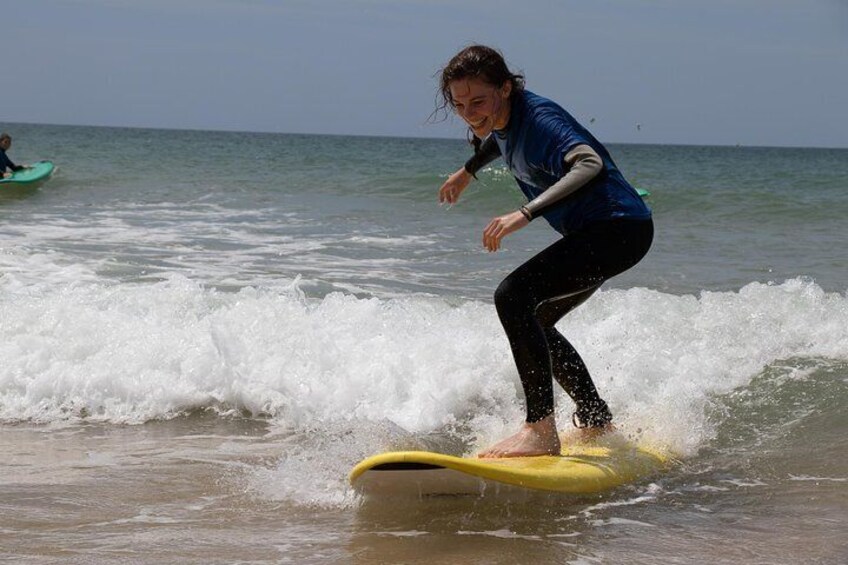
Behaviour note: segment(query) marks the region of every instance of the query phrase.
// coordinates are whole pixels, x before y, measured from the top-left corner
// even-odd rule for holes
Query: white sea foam
[[[401,247],[428,246],[436,244],[434,237],[418,236],[407,235],[409,236],[395,237],[353,236],[348,240],[371,246],[392,248]]]
[[[119,212],[91,210],[87,215],[36,214],[13,225],[0,226],[4,246],[0,248],[0,269],[6,273],[16,273],[35,282],[64,276],[68,282],[76,279],[81,268],[102,275],[118,276],[125,280],[160,279],[176,274],[208,283],[231,287],[274,285],[281,271],[300,273],[317,279],[339,291],[357,285],[367,294],[375,289],[386,290],[396,283],[402,287],[427,281],[429,274],[411,266],[416,256],[436,242],[436,236],[411,235],[391,236],[375,228],[367,233],[341,237],[332,225],[323,230],[313,221],[307,237],[302,231],[307,222],[293,213],[277,209],[257,210],[227,210],[212,204],[183,209],[174,203],[127,207]],[[39,262],[43,249],[49,249],[50,261]]]
[[[295,283],[274,289],[244,289],[237,293],[216,292],[178,275],[158,284],[114,285],[92,282],[94,274],[74,271],[73,281],[40,286],[11,273],[2,278],[0,341],[3,363],[0,372],[0,414],[5,419],[49,420],[70,417],[81,410],[90,418],[135,422],[169,416],[192,407],[223,404],[271,416],[293,428],[324,421],[389,419],[411,432],[426,432],[493,412],[506,422],[521,411],[515,370],[492,306],[472,301],[455,306],[440,298],[360,299],[337,292],[317,301],[305,298]],[[814,283],[796,280],[779,285],[750,284],[737,293],[705,293],[701,296],[675,296],[644,289],[603,291],[559,326],[583,355],[598,384],[622,420],[674,443],[683,422],[704,433],[701,409],[710,396],[745,384],[766,365],[795,355],[848,359],[848,301],[843,295],[823,293]],[[562,412],[570,410],[568,400],[560,398]]]
[[[295,432],[289,456],[269,473],[287,476],[306,459],[315,458],[333,472],[310,474],[316,485],[298,491],[313,501],[337,503],[343,489],[327,490],[321,481],[337,481],[358,457],[427,433],[460,430],[470,448],[484,444],[515,428],[524,413],[515,367],[492,305],[474,300],[456,304],[441,298],[364,299],[337,292],[318,300],[305,298],[296,281],[274,287],[220,293],[179,275],[155,284],[109,284],[83,269],[42,282],[12,271],[0,277],[0,420],[50,422],[80,418],[129,424],[168,417],[196,408],[238,409],[269,417],[277,425]],[[745,385],[768,364],[798,356],[848,360],[848,298],[803,280],[791,280],[779,285],[749,284],[739,291],[678,296],[641,288],[602,291],[559,325],[583,356],[623,430],[667,446],[680,453],[690,453],[715,433],[705,410],[712,396]],[[61,270],[49,258],[32,256],[29,273]],[[560,421],[566,422],[573,406],[562,393],[557,398]],[[272,496],[289,497],[292,493],[276,492]]]

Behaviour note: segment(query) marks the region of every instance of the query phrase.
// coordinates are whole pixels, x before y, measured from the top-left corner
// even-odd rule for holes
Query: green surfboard
[[[53,172],[55,167],[51,161],[44,160],[32,164],[30,168],[22,169],[13,173],[11,177],[0,179],[0,184],[27,184],[37,182],[48,178]]]

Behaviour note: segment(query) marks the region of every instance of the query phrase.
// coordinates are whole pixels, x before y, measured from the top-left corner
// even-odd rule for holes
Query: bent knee
[[[494,293],[494,303],[499,310],[503,307],[505,307],[511,304],[515,301],[517,290],[516,286],[508,277],[499,284]]]
[[[494,300],[497,311],[501,314],[510,313],[535,313],[536,305],[532,298],[524,287],[511,278],[507,277],[498,286],[494,294]]]

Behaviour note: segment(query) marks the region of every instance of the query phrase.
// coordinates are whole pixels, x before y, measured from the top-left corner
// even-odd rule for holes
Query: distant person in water
[[[581,357],[554,324],[590,297],[606,280],[634,266],[647,254],[653,238],[653,224],[650,210],[618,170],[605,147],[558,104],[524,89],[524,77],[509,70],[499,51],[475,44],[457,53],[441,71],[440,89],[442,104],[437,110],[451,109],[467,123],[475,150],[474,155],[439,188],[439,202],[454,204],[479,170],[501,156],[529,202],[518,209],[491,220],[482,233],[482,245],[490,252],[499,250],[503,238],[542,216],[562,237],[508,275],[493,295],[496,309],[509,341],[526,399],[526,421],[518,432],[481,452],[479,457],[509,457],[560,454],[561,448],[554,415],[553,378],[561,385],[577,405],[572,420],[575,426],[593,435],[611,429],[613,414],[600,396]]]
[[[26,166],[16,165],[8,158],[6,152],[11,146],[12,139],[10,135],[4,132],[5,133],[0,133],[0,173],[2,174],[2,178],[8,178],[16,171],[27,168]],[[6,169],[10,169],[9,173]]]

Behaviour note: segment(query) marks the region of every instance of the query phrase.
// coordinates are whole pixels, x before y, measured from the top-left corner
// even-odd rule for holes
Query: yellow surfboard
[[[526,489],[574,494],[586,494],[602,492],[646,477],[662,470],[671,463],[671,458],[656,449],[635,445],[622,437],[606,436],[590,443],[565,446],[560,456],[544,456],[496,459],[465,458],[424,451],[405,451],[384,453],[367,458],[355,466],[350,474],[351,485],[359,493],[370,496],[420,496],[461,494],[484,495],[488,492],[500,492],[504,490]]]

